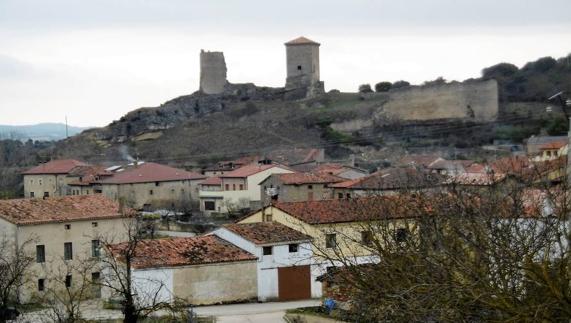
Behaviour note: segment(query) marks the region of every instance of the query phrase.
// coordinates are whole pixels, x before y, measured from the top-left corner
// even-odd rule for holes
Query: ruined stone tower
[[[222,93],[227,82],[227,70],[224,57],[223,52],[213,52],[201,50],[200,57],[200,91],[201,91],[207,94],[217,94]]]
[[[324,84],[320,80],[319,53],[319,48],[320,44],[304,37],[300,37],[285,43],[286,49],[287,72],[286,85],[286,89],[291,96],[300,98],[313,96],[324,92]]]

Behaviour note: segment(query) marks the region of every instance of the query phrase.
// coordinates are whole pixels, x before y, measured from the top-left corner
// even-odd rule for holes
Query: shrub
[[[373,92],[371,87],[370,84],[363,84],[358,87],[359,93],[369,93]]]
[[[382,81],[384,82],[380,82],[376,84],[375,85],[375,91],[378,92],[385,92],[389,91],[392,87],[392,83],[390,82]]]

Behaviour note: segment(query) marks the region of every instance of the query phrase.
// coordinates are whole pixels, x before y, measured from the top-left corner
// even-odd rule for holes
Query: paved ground
[[[222,317],[246,315],[262,314],[266,313],[283,312],[288,309],[291,309],[303,307],[316,306],[320,305],[320,300],[305,300],[301,301],[281,302],[256,303],[234,304],[196,307],[194,310],[198,315],[205,316],[211,316]]]
[[[217,317],[217,323],[275,323],[273,322],[279,323],[286,322],[283,318],[285,314],[285,311],[280,311],[278,312],[255,314],[234,315],[228,316],[221,316]]]

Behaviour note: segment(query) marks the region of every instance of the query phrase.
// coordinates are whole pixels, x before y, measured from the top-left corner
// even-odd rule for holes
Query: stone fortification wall
[[[200,90],[206,94],[217,94],[222,93],[227,82],[227,70],[224,57],[223,52],[206,52],[202,50],[200,54]]]
[[[382,106],[378,116],[393,119],[408,121],[416,121],[453,118],[467,118],[479,121],[486,121],[495,120],[498,114],[498,87],[496,80],[476,81],[429,86],[412,87],[389,92],[389,101]]]

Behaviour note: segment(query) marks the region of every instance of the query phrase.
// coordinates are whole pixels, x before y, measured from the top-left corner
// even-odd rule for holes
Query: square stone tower
[[[320,81],[319,50],[320,44],[305,37],[300,37],[285,43],[286,49],[287,74],[286,83],[286,90],[294,93],[299,97],[307,97],[322,93],[324,92],[323,82]]]
[[[213,52],[201,50],[200,57],[200,91],[206,94],[217,94],[222,93],[227,82],[227,68],[226,66],[223,52]]]

